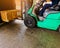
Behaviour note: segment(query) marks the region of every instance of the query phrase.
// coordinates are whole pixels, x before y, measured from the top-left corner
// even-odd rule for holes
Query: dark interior
[[[59,2],[55,7],[55,5],[52,7],[50,7],[50,10],[60,11],[60,0]]]

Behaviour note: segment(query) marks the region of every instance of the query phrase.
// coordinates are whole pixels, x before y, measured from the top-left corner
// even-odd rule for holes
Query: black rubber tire
[[[56,31],[59,32],[60,32],[60,25]]]
[[[60,32],[60,27],[59,25],[58,32]]]
[[[60,29],[59,27],[59,31],[60,33]]]
[[[32,28],[34,28],[36,25],[36,21],[33,17],[29,16],[24,19],[24,23],[27,27]]]

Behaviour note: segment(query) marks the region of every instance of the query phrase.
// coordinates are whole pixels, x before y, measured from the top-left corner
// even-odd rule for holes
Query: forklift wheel
[[[58,27],[57,32],[60,32],[60,25],[59,28]]]
[[[58,29],[58,32],[60,32],[60,26]]]
[[[36,21],[33,17],[29,16],[24,19],[24,23],[27,27],[32,28],[34,28],[36,25]]]

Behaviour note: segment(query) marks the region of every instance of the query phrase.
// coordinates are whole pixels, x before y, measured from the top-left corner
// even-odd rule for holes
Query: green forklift
[[[44,20],[43,21],[39,20],[40,19],[36,16],[37,15],[33,13],[34,5],[32,5],[32,7],[28,10],[27,14],[29,15],[27,16],[26,16],[24,20],[24,24],[29,28],[31,28],[38,27],[47,29],[54,30],[56,31],[57,29],[60,33],[60,0],[58,4],[56,7],[52,7],[48,8],[51,9],[49,11],[45,11],[44,14],[44,16],[46,16]]]

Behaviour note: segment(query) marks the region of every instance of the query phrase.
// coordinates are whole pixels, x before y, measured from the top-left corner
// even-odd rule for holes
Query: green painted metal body
[[[46,18],[42,21],[39,21],[36,16],[36,14],[35,16],[32,12],[34,7],[33,5],[28,11],[28,14],[36,19],[37,23],[37,27],[45,28],[48,29],[57,30],[60,25],[60,12],[52,13],[48,14]]]

